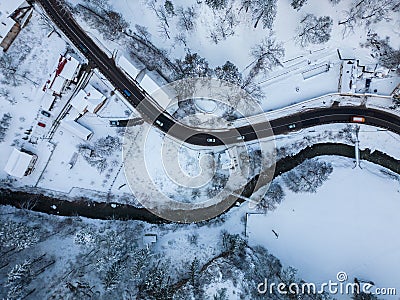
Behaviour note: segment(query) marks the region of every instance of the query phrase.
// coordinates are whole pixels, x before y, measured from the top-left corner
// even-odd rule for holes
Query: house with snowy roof
[[[32,7],[27,1],[23,0],[15,0],[11,1],[0,1],[0,47],[2,47],[3,51],[7,51],[21,30],[28,22],[32,14]]]
[[[71,100],[70,104],[77,110],[79,114],[83,114],[87,112],[91,113],[96,114],[104,104],[106,100],[106,96],[105,96],[99,91],[90,84],[84,89],[80,90],[76,96]]]
[[[30,174],[33,170],[35,164],[37,160],[37,156],[27,151],[21,150],[14,148],[5,166],[4,171],[8,174],[14,177],[21,178]]]
[[[69,85],[71,82],[75,82],[79,74],[80,68],[80,62],[73,57],[69,55],[65,56],[61,55],[58,62],[55,70],[51,76],[50,80],[48,80],[43,90],[45,91],[48,89],[55,95],[61,95],[65,87]]]

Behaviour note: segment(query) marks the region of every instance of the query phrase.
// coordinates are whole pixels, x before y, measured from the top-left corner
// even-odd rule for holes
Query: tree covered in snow
[[[183,31],[191,31],[194,29],[197,16],[197,12],[193,6],[187,7],[185,8],[181,6],[179,6],[176,11],[176,14],[178,18],[178,20],[177,24],[179,29]]]
[[[210,7],[213,9],[221,9],[225,8],[227,4],[227,0],[205,0],[205,3]]]
[[[0,220],[0,250],[3,251],[7,248],[13,248],[17,251],[27,248],[35,244],[39,241],[39,232],[38,228],[31,227],[25,224],[9,220]]]
[[[7,299],[21,299],[25,297],[27,292],[27,286],[31,283],[33,274],[31,268],[31,260],[26,260],[21,264],[17,264],[8,272],[7,277],[6,287],[8,287]]]
[[[206,59],[200,56],[196,53],[192,53],[188,52],[183,60],[177,60],[176,63],[180,71],[176,75],[176,79],[202,77],[206,77],[211,76],[212,72]]]
[[[249,73],[244,82],[244,86],[247,86],[247,83],[252,81],[258,74],[262,73],[266,73],[273,69],[276,66],[281,65],[280,60],[284,55],[284,49],[282,44],[276,42],[272,36],[268,36],[262,40],[262,42],[253,47],[251,51],[251,55],[254,59],[251,66]]]
[[[308,192],[315,193],[318,187],[322,185],[324,181],[326,181],[333,170],[332,165],[326,162],[321,162],[315,159],[310,159],[312,160],[307,160],[292,170],[283,175],[283,178],[285,183],[289,189],[296,193],[301,192]]]
[[[362,46],[370,48],[372,52],[371,55],[378,58],[378,62],[387,69],[394,70],[400,75],[400,49],[397,50],[391,47],[389,43],[390,41],[389,37],[382,39],[375,33],[369,33],[366,43],[362,44]]]
[[[235,32],[234,29],[239,23],[238,17],[231,5],[227,9],[215,11],[212,25],[210,27],[210,37],[212,41],[216,44],[230,36],[233,36]]]
[[[392,19],[391,13],[400,13],[400,2],[397,0],[353,0],[349,10],[346,13],[346,17],[338,24],[344,26],[344,33],[349,31],[353,31],[356,26],[362,25],[369,26],[384,20],[390,22]]]
[[[171,15],[171,17],[175,15],[175,11],[173,3],[169,0],[167,0],[164,2],[164,6],[165,10],[170,17]]]
[[[94,144],[94,150],[96,154],[103,156],[108,156],[112,155],[115,151],[120,149],[122,144],[119,137],[115,136],[111,136],[109,135],[105,137],[98,139]]]
[[[299,10],[300,10],[300,8],[308,1],[306,0],[292,0],[291,5],[294,9]]]
[[[139,292],[141,299],[158,300],[169,300],[173,299],[173,288],[171,282],[171,275],[169,263],[160,261],[159,261],[151,267],[148,271],[143,281],[139,286]]]
[[[103,279],[103,283],[105,290],[111,290],[115,288],[116,286],[120,281],[122,275],[122,271],[125,267],[124,262],[120,260],[116,260],[118,261],[113,262],[109,268],[106,271],[105,275]]]
[[[22,83],[21,82],[21,76],[19,76],[18,71],[18,67],[20,63],[17,59],[8,53],[3,53],[0,57],[0,71],[2,75],[0,82],[6,84],[10,84],[13,86],[17,86]]]
[[[90,22],[91,24],[99,29],[99,31],[103,33],[104,37],[110,40],[116,40],[121,37],[121,34],[129,27],[129,23],[124,19],[121,13],[114,11],[108,0],[84,0],[82,5],[77,6],[81,9],[79,10],[85,17],[86,21]]]
[[[252,0],[248,1],[244,0],[244,5],[250,8],[254,21],[254,28],[256,28],[261,20],[263,28],[267,28],[271,29],[276,15],[277,9],[277,0]]]
[[[333,22],[332,18],[328,16],[317,17],[312,14],[308,14],[300,21],[300,25],[297,29],[297,33],[298,35],[297,40],[299,44],[304,47],[310,44],[320,44],[329,41],[331,34]]]
[[[276,183],[274,180],[270,185],[268,190],[262,199],[257,205],[257,209],[265,212],[273,210],[281,203],[285,195],[284,191],[279,183]]]
[[[0,142],[3,142],[7,131],[10,125],[12,118],[12,116],[8,113],[4,113],[0,121]]]
[[[229,61],[227,61],[224,65],[216,67],[214,71],[215,76],[219,79],[227,81],[233,84],[241,85],[242,81],[242,75],[239,71],[238,67]]]

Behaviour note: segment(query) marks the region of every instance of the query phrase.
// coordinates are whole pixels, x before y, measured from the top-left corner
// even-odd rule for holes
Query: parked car
[[[210,143],[215,143],[216,141],[216,139],[214,138],[207,138],[207,142]]]
[[[46,126],[47,125],[41,122],[38,122],[38,126],[45,128]]]
[[[288,127],[289,129],[293,129],[297,127],[296,126],[295,124],[289,124]]]
[[[52,115],[48,112],[43,110],[42,109],[41,114],[47,117],[50,117]]]
[[[157,120],[154,122],[161,127],[164,125],[161,121]]]

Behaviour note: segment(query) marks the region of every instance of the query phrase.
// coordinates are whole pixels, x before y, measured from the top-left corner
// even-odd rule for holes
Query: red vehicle
[[[43,127],[47,127],[45,126],[47,125],[41,122],[40,123],[39,121],[38,126],[45,128]]]
[[[351,119],[352,122],[361,123],[365,123],[365,118],[363,117],[357,116],[353,116]]]

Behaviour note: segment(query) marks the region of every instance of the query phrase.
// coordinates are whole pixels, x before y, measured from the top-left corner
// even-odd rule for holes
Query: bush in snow
[[[27,248],[34,244],[36,244],[39,240],[39,233],[37,228],[30,227],[22,223],[6,220],[0,220],[0,249],[7,248],[13,248],[17,251]]]
[[[283,175],[284,182],[289,189],[296,193],[301,192],[310,192],[315,193],[318,187],[322,185],[324,181],[326,181],[333,170],[332,165],[326,162],[322,162],[315,160],[307,160],[297,167]]]
[[[302,47],[306,46],[311,43],[312,44],[320,44],[329,41],[331,34],[333,22],[332,18],[328,16],[319,17],[319,18],[312,14],[308,14],[301,20],[299,28],[297,29],[298,33],[297,41]]]
[[[107,137],[98,139],[94,144],[94,149],[95,153],[101,156],[110,156],[115,151],[121,148],[122,143],[121,142],[119,137],[116,137],[108,135]]]

